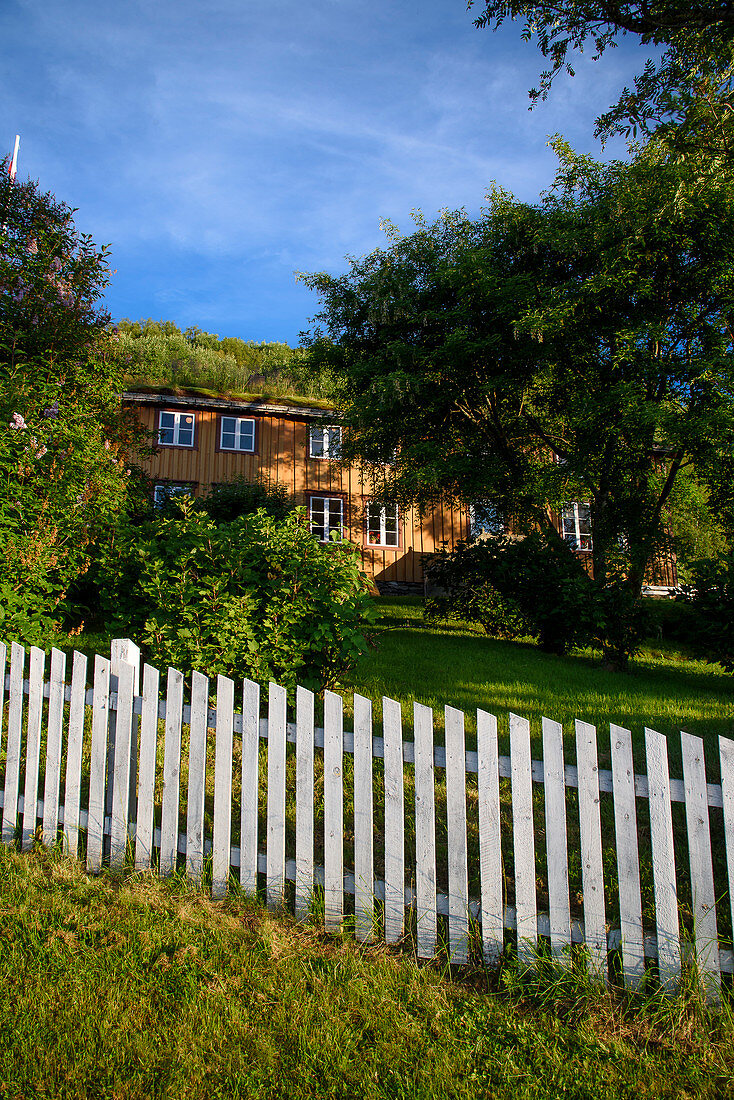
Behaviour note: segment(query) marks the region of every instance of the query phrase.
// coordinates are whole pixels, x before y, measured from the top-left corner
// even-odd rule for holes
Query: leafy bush
[[[276,519],[282,520],[295,508],[294,502],[284,486],[259,477],[252,481],[242,478],[229,482],[216,484],[212,486],[207,496],[198,500],[197,505],[217,524],[230,522],[242,516],[256,512],[261,508]]]
[[[115,631],[134,637],[153,661],[185,669],[196,668],[211,676],[220,674],[318,689],[333,684],[353,666],[367,647],[365,631],[373,616],[373,605],[353,547],[337,541],[323,548],[311,534],[299,510],[279,520],[261,510],[218,526],[188,498],[178,500],[176,510],[148,520],[138,527],[124,525],[100,566],[102,600]]]
[[[454,551],[444,550],[426,561],[428,580],[444,592],[428,601],[428,615],[463,618],[480,623],[487,633],[500,638],[516,638],[527,633],[537,638],[542,649],[558,654],[589,640],[594,629],[592,584],[579,560],[560,539],[535,531],[522,539],[496,538],[467,545],[460,543]]]
[[[734,551],[715,559],[702,560],[692,566],[693,586],[685,592],[683,597],[691,609],[690,636],[688,640],[697,653],[713,663],[720,663],[727,672],[734,672]]]

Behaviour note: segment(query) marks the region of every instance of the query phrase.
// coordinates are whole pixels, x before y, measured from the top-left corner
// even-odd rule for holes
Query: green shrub
[[[207,496],[197,501],[197,505],[218,524],[231,522],[240,517],[257,511],[261,508],[276,519],[284,519],[294,508],[294,502],[284,486],[259,477],[252,481],[242,478],[229,482],[213,485]]]
[[[300,510],[279,521],[262,509],[219,526],[185,497],[168,513],[148,519],[141,526],[124,525],[99,567],[102,603],[117,633],[130,635],[155,663],[238,678],[246,676],[261,682],[272,679],[291,687],[297,683],[316,690],[334,683],[357,662],[367,645],[365,631],[373,617],[373,605],[353,547],[336,541],[323,548],[311,534]]]
[[[693,586],[684,594],[684,598],[691,610],[690,635],[689,641],[695,652],[711,662],[720,664],[729,672],[734,672],[734,551],[715,559],[705,559],[692,565]]]

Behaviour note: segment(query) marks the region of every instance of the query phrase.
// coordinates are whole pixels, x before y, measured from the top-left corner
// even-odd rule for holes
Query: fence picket
[[[189,740],[187,811],[186,873],[193,882],[200,883],[203,874],[205,795],[209,682],[207,676],[193,670],[192,675]]]
[[[240,858],[240,887],[245,894],[254,894],[257,889],[258,855],[258,806],[260,687],[253,681],[245,679],[243,687],[241,787]]]
[[[169,667],[167,673],[163,781],[161,809],[160,871],[163,876],[168,875],[176,871],[178,848],[181,757],[184,675],[179,671]]]
[[[498,964],[503,950],[504,924],[499,787],[499,766],[497,724],[496,717],[482,710],[477,710],[478,793],[479,845],[481,895],[480,906],[483,961],[489,966]]]
[[[269,689],[268,746],[268,766],[266,895],[268,907],[277,907],[283,903],[284,897],[286,864],[285,859],[286,738],[286,715],[287,695],[285,689],[271,682]]]
[[[0,642],[0,754],[2,751],[2,743],[3,721],[5,697],[5,683],[7,655],[7,648],[5,643]]]
[[[570,964],[571,924],[568,865],[567,824],[565,774],[562,725],[543,716],[542,723],[544,792],[550,935],[551,951],[565,965]]]
[[[384,885],[385,939],[387,943],[397,943],[403,934],[405,909],[404,828],[404,784],[401,703],[383,696],[384,784]]]
[[[50,846],[55,843],[58,828],[64,706],[66,655],[54,647],[51,654],[45,778],[44,789],[43,829],[42,834],[44,845]]]
[[[518,960],[523,967],[533,965],[537,948],[537,902],[536,898],[534,830],[530,737],[530,724],[525,718],[510,713],[510,740],[513,840],[515,871],[515,893]]]
[[[638,988],[644,976],[645,958],[642,916],[634,768],[631,731],[611,723],[610,727],[617,864],[622,966],[625,985],[632,989]]]
[[[693,910],[693,916],[697,963],[702,976],[709,1001],[714,1002],[720,1000],[720,969],[715,897],[703,739],[681,732],[682,759],[685,794],[686,817]]]
[[[6,844],[12,843],[15,837],[17,826],[21,752],[23,699],[23,678],[25,662],[25,650],[19,643],[11,642],[11,655],[10,688],[8,708],[8,726],[2,826],[2,841]]]
[[[415,835],[416,854],[415,875],[415,896],[417,931],[417,953],[419,958],[430,958],[435,954],[437,937],[436,846],[435,833],[435,779],[434,772],[433,715],[431,708],[414,702],[414,739]]]
[[[84,733],[87,660],[86,656],[76,651],[73,655],[72,677],[67,739],[67,753],[64,804],[64,841],[67,849],[72,856],[76,857],[78,853],[80,810],[81,776]]]
[[[105,806],[105,775],[107,752],[107,740],[110,694],[110,661],[96,654],[94,670],[92,726],[90,754],[87,842],[87,870],[95,874],[101,869],[103,845]]]
[[[667,746],[666,738],[656,731],[645,728],[648,792],[656,920],[658,961],[660,982],[664,988],[673,988],[680,974],[680,949],[676,878]]]
[[[217,697],[216,720],[212,870],[212,897],[219,898],[226,896],[229,882],[230,868],[232,795],[232,772],[234,709],[234,681],[219,674],[217,681]]]
[[[116,661],[118,687],[115,738],[114,768],[112,782],[112,803],[110,843],[110,867],[123,866],[127,849],[130,788],[135,785],[135,777],[131,775],[131,740],[133,732],[133,707],[135,670],[134,666],[122,661]]]
[[[325,926],[327,930],[340,930],[343,918],[343,701],[340,695],[325,690],[324,695],[324,878]]]
[[[159,672],[154,668],[146,664],[143,670],[143,677],[140,724],[139,731],[139,766],[135,845],[135,869],[144,870],[150,868],[153,854],[154,800],[157,745],[159,686]]]
[[[578,789],[585,943],[588,948],[589,971],[606,979],[607,973],[607,946],[599,788],[598,775],[597,737],[595,726],[576,720],[576,745],[578,780]]]
[[[37,824],[38,794],[42,720],[45,653],[37,647],[31,647],[27,715],[25,780],[21,850],[27,851],[32,847]]]
[[[373,793],[372,701],[355,693],[354,700],[354,847],[355,873],[355,913],[356,937],[362,942],[370,942],[373,936],[374,912]]]
[[[298,685],[296,695],[296,861],[295,906],[296,916],[302,919],[309,915],[314,889],[314,696],[312,692]]]
[[[729,895],[730,918],[734,929],[734,740],[719,736],[719,748],[724,830],[727,867],[727,876]]]
[[[463,712],[446,705],[445,713],[446,779],[449,913],[448,920],[449,955],[452,962],[462,964],[468,962],[469,908],[467,849],[466,767],[464,720]]]

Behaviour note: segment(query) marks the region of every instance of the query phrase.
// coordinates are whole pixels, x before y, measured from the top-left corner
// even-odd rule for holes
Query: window
[[[231,450],[251,453],[255,452],[255,420],[248,418],[240,418],[221,416],[220,445],[221,450]]]
[[[193,495],[194,486],[190,483],[166,482],[154,484],[153,501],[154,507],[159,508],[163,507],[166,501],[174,496],[189,495]]]
[[[473,540],[488,536],[498,536],[504,534],[505,527],[503,518],[495,505],[489,502],[476,502],[469,506],[468,512],[469,520],[469,537]]]
[[[562,535],[564,539],[575,551],[592,551],[591,513],[590,507],[587,503],[569,502],[562,507],[561,517],[562,521]]]
[[[343,500],[339,497],[311,496],[310,501],[310,524],[311,532],[322,542],[329,542],[334,532],[340,540],[343,536]]]
[[[399,547],[399,528],[398,509],[396,504],[369,503],[366,510],[367,520],[367,542],[371,545],[390,547]]]
[[[341,437],[341,428],[332,426],[323,427],[314,425],[310,430],[310,446],[309,451],[310,457],[329,459],[335,459],[340,457]]]
[[[194,439],[195,417],[193,413],[165,411],[161,411],[159,415],[159,444],[164,445],[170,445],[182,447],[194,447]]]

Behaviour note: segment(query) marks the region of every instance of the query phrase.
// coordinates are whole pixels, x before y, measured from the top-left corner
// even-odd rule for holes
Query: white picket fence
[[[434,745],[432,709],[414,702],[413,741],[403,741],[401,704],[385,697],[382,704],[382,737],[373,733],[371,701],[355,694],[353,731],[343,730],[343,698],[325,691],[323,728],[315,728],[313,693],[297,687],[294,724],[287,721],[287,691],[270,684],[265,718],[260,716],[260,685],[244,680],[241,711],[235,709],[235,682],[219,675],[216,682],[216,710],[209,708],[210,680],[194,670],[187,705],[183,673],[169,668],[162,699],[158,670],[145,664],[139,693],[139,651],[130,641],[113,642],[112,659],[95,656],[92,687],[87,687],[87,658],[75,652],[69,682],[64,653],[52,649],[48,682],[44,680],[45,653],[12,643],[8,674],[6,647],[0,643],[0,737],[6,728],[2,821],[2,842],[31,847],[41,822],[43,844],[53,845],[61,834],[68,851],[79,855],[82,836],[87,868],[96,873],[107,856],[112,867],[121,865],[132,847],[136,867],[172,872],[181,854],[190,879],[200,881],[210,856],[212,895],[224,897],[237,871],[241,890],[254,894],[260,878],[270,906],[283,904],[287,880],[295,883],[295,913],[308,914],[316,888],[322,888],[326,929],[339,930],[344,922],[346,895],[352,895],[355,936],[364,942],[379,934],[393,944],[414,927],[418,957],[430,958],[438,951],[440,919],[445,917],[447,945],[452,962],[468,962],[474,927],[485,963],[498,961],[508,931],[516,938],[519,961],[532,966],[541,936],[563,964],[572,944],[585,944],[589,969],[606,979],[615,952],[628,988],[638,987],[648,960],[656,960],[662,986],[675,988],[686,958],[695,959],[712,1001],[720,996],[721,975],[734,969],[732,950],[718,942],[717,917],[734,896],[734,741],[719,738],[721,785],[707,784],[703,740],[681,733],[683,779],[670,778],[666,737],[652,730],[645,730],[647,775],[634,774],[631,732],[611,726],[611,771],[599,770],[595,726],[575,722],[575,765],[565,763],[562,725],[545,717],[542,722],[543,760],[532,760],[529,721],[510,714],[510,756],[499,756],[496,716],[477,711],[477,751],[466,751],[464,713],[445,707],[445,747]],[[680,921],[672,804],[684,803],[693,919],[689,933]],[[654,927],[643,927],[638,816],[639,802],[646,803],[654,891]],[[534,790],[543,784],[548,912],[538,912]],[[500,780],[510,779],[514,907],[507,904],[502,848]],[[569,815],[580,846],[582,919],[572,919],[569,884]],[[446,894],[438,890],[436,781],[445,780]],[[354,868],[345,869],[344,754],[352,755],[353,836]],[[479,898],[469,897],[467,791],[478,820]],[[286,846],[287,743],[295,744],[295,837],[291,853]],[[604,859],[601,796],[612,797],[616,879]],[[267,741],[266,836],[258,838],[260,741]],[[323,753],[323,836],[314,836],[315,751]],[[212,836],[204,835],[209,730],[214,731]],[[727,883],[716,898],[711,828],[715,845],[725,858]],[[608,927],[604,867],[608,887],[619,888],[618,927]],[[374,820],[376,790],[384,800],[383,850],[377,854]],[[233,806],[234,738],[241,739],[240,807]],[[415,862],[406,867],[405,822],[415,829]],[[189,739],[187,791],[182,792],[182,732]],[[238,808],[240,845],[231,845],[233,814]],[[375,877],[375,854],[384,856],[384,878]],[[405,788],[412,777],[414,807],[406,807]],[[164,723],[163,760],[158,759],[159,722]],[[162,765],[162,796],[157,807],[155,792]],[[382,759],[382,779],[373,770],[374,758]],[[577,790],[578,811],[566,792]],[[316,865],[315,851],[323,851],[323,865]],[[185,809],[185,832],[178,826]]]

